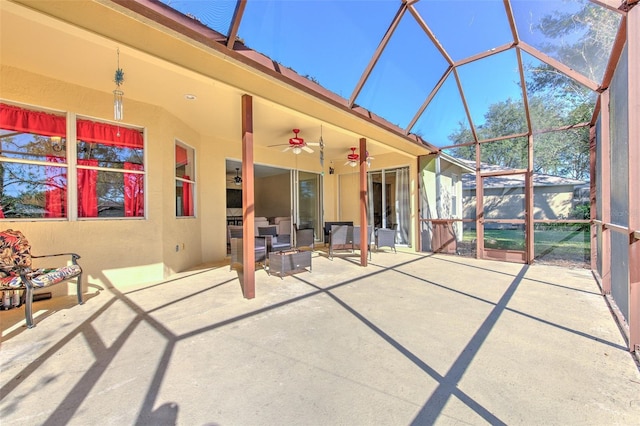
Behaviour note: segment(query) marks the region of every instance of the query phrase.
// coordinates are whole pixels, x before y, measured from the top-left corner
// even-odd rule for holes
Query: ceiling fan
[[[239,174],[239,168],[235,168],[236,172],[236,175],[234,176],[231,174],[227,174],[227,179],[228,183],[238,186],[242,185],[242,178]]]
[[[309,143],[305,142],[303,138],[298,137],[299,129],[293,129],[294,137],[289,139],[288,144],[271,145],[271,147],[287,145],[283,152],[290,150],[295,154],[300,154],[303,150],[313,154],[314,150],[308,146],[320,146],[320,143]]]
[[[345,162],[345,165],[348,165],[352,167],[356,167],[358,164],[359,154],[356,153],[356,147],[351,147],[351,153],[347,155],[347,162]]]
[[[350,148],[351,152],[347,156],[347,162],[345,162],[345,165],[348,165],[352,167],[356,167],[358,164],[359,155],[355,152],[357,148],[356,147],[352,147]],[[375,157],[370,156],[368,152],[369,151],[366,151],[365,156],[365,160],[367,164],[368,167],[372,166],[371,165],[371,160],[375,159],[373,158]]]

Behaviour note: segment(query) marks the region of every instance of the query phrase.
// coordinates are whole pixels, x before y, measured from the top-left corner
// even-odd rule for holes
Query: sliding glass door
[[[299,229],[313,228],[316,241],[322,237],[322,185],[321,174],[292,170],[292,177],[294,184],[294,222]]]
[[[369,213],[369,221],[376,228],[396,229],[396,244],[410,245],[410,207],[409,184],[409,167],[396,169],[390,170],[373,171],[368,173]]]

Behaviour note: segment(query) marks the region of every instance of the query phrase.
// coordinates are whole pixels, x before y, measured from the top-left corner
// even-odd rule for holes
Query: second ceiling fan
[[[277,146],[286,146],[283,152],[290,150],[295,154],[299,154],[303,151],[310,153],[312,153],[315,151],[309,146],[320,146],[320,143],[311,143],[305,142],[303,138],[299,137],[298,134],[301,131],[298,129],[293,129],[294,137],[289,138],[288,144],[271,145],[272,147]]]

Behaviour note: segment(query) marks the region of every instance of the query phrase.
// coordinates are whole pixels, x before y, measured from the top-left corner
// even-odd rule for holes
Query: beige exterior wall
[[[34,253],[76,252],[82,256],[81,264],[86,272],[86,282],[106,288],[112,286],[121,287],[130,283],[149,282],[161,279],[169,274],[192,265],[193,259],[201,262],[202,256],[200,241],[200,219],[175,219],[175,209],[173,171],[174,138],[178,137],[198,150],[200,146],[200,139],[185,126],[159,108],[126,100],[124,124],[145,128],[146,183],[146,220],[134,219],[120,219],[46,220],[30,221],[26,220],[4,221],[3,227],[20,229],[27,237],[32,245]],[[112,97],[104,93],[50,79],[2,64],[0,79],[11,84],[2,84],[1,98],[35,107],[52,109],[90,118],[105,119],[112,113]],[[180,244],[180,251],[175,251],[175,244]],[[54,287],[53,291],[62,291]]]
[[[534,187],[534,219],[539,219],[543,220],[566,219],[571,212],[572,208],[573,185],[566,185],[564,186],[544,186]],[[504,190],[501,188],[490,188],[485,190],[485,217],[488,219],[524,219],[524,195],[520,194],[522,189],[516,190],[517,194],[503,194]],[[470,195],[464,196],[464,207],[465,217],[470,218],[475,217],[475,208],[476,204],[475,193],[474,189]]]
[[[225,158],[241,159],[241,140],[225,140],[213,135],[201,135],[162,109],[125,98],[125,125],[144,128],[146,140],[146,219],[93,219],[73,221],[6,221],[3,226],[21,229],[33,245],[35,251],[58,252],[73,251],[82,255],[82,266],[87,272],[87,280],[91,285],[124,287],[130,284],[157,281],[201,263],[223,260],[226,256],[226,187]],[[2,86],[2,99],[23,105],[69,112],[82,116],[109,121],[113,100],[108,94],[54,80],[3,65],[1,78],[13,84]],[[324,220],[353,220],[357,225],[360,221],[358,192],[359,186],[358,176],[349,166],[337,165],[335,174],[328,175],[329,164],[325,164],[324,187]],[[174,146],[176,139],[194,148],[196,168],[195,218],[175,218]],[[289,174],[256,181],[256,216],[284,216],[289,214],[278,206],[290,205]],[[289,169],[296,168],[317,173],[322,172],[317,157],[301,155],[282,155],[281,151],[256,147],[254,154],[256,163]],[[415,223],[416,163],[405,155],[393,153],[374,158],[371,171],[409,166],[411,177],[412,210],[411,219]],[[78,236],[67,240],[60,235]]]
[[[109,219],[5,221],[3,226],[22,230],[33,245],[35,252],[78,252],[82,257],[81,263],[86,273],[86,281],[92,285],[123,288],[127,285],[161,280],[175,273],[205,262],[220,261],[226,257],[226,190],[225,158],[241,159],[241,140],[225,140],[213,135],[201,135],[162,109],[155,106],[136,102],[125,97],[125,125],[145,128],[146,180],[146,219]],[[109,121],[113,98],[108,94],[50,79],[2,64],[1,75],[2,81],[12,81],[11,85],[3,84],[1,96],[4,100],[23,105],[72,113],[80,116]],[[324,220],[340,220],[347,216],[359,224],[358,179],[349,167],[340,165],[334,175],[324,174]],[[194,148],[196,168],[195,218],[175,218],[174,146],[176,139]],[[290,205],[289,178],[286,174],[256,182],[256,216],[288,215],[279,206]],[[284,155],[280,151],[255,147],[255,162],[289,170],[295,168],[317,173],[322,171],[316,156]],[[412,175],[416,173],[413,163],[403,154],[390,154],[374,159],[374,169],[410,166]],[[60,238],[69,234],[74,238]],[[338,200],[341,210],[337,214]],[[59,293],[64,290],[53,288]]]
[[[371,170],[410,167],[412,241],[416,240],[417,209],[416,152],[424,153],[426,149],[409,143],[403,138],[380,129],[330,106],[320,105],[317,99],[303,94],[271,78],[257,79],[255,70],[230,72],[228,68],[239,64],[223,59],[222,65],[205,67],[197,61],[202,57],[219,65],[219,54],[208,55],[199,47],[188,46],[188,55],[182,39],[162,36],[154,29],[153,37],[177,44],[174,50],[152,54],[129,52],[135,59],[123,66],[128,76],[124,89],[124,125],[142,128],[145,134],[145,219],[19,220],[2,220],[0,227],[23,230],[32,245],[34,253],[76,252],[82,256],[81,264],[85,272],[85,283],[92,287],[124,289],[133,284],[156,282],[202,263],[224,261],[227,256],[226,233],[226,159],[242,160],[241,98],[243,86],[257,98],[262,94],[262,102],[255,102],[254,117],[271,117],[276,113],[284,115],[283,125],[292,128],[311,119],[304,113],[312,110],[318,122],[333,120],[332,127],[349,126],[348,133],[356,146],[360,136],[370,134],[378,137],[379,147],[391,153],[376,156]],[[2,7],[16,14],[12,19],[31,19],[59,29],[59,38],[68,42],[58,51],[72,56],[83,38],[91,38],[99,46],[108,45],[109,65],[104,67],[104,85],[87,83],[81,76],[46,76],[31,71],[42,65],[36,57],[31,60],[19,58],[25,68],[17,68],[0,55],[0,99],[26,107],[58,111],[111,123],[113,115],[112,70],[115,66],[115,48],[119,44],[100,35],[105,26],[92,10],[103,11],[100,2],[86,2],[86,16],[73,18],[96,31],[91,32],[12,3],[4,3]],[[254,146],[254,163],[323,174],[323,220],[337,220],[349,216],[359,223],[358,179],[354,188],[339,185],[341,176],[349,177],[353,170],[343,164],[345,160],[326,159],[322,169],[317,155],[296,155],[265,146],[285,142],[292,134],[286,134]],[[152,103],[138,101],[127,89],[134,86],[146,96],[146,86],[154,93],[163,91],[163,81],[140,81],[153,76],[182,76],[198,66],[214,71],[223,79],[242,75],[248,82],[238,80],[228,91],[210,77],[198,74],[189,82],[207,83],[225,93],[224,106],[217,105],[215,112],[207,110],[206,125],[197,129],[187,116],[179,119],[185,108],[168,109],[176,104],[172,99],[163,99],[165,108]],[[174,148],[176,139],[195,150],[195,218],[175,218]],[[256,215],[267,216],[287,215],[278,208],[291,195],[282,190],[284,181],[256,183]],[[144,24],[109,10],[126,25],[136,28]],[[179,57],[185,61],[185,70],[170,61],[164,64],[161,53],[174,60]],[[54,296],[76,290],[71,286],[53,286]],[[140,36],[122,32],[122,38],[131,37],[132,45],[126,49],[132,52]],[[75,16],[73,6],[59,11]],[[202,109],[186,105],[196,113],[202,115]],[[96,56],[95,61],[104,61],[105,55]],[[331,138],[325,135],[325,144],[332,144]],[[329,166],[335,167],[335,174],[329,174]],[[255,136],[266,134],[255,129]],[[46,9],[48,2],[38,4]],[[355,196],[348,192],[355,188]]]

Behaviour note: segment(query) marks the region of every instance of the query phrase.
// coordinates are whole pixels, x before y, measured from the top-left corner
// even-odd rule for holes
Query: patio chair
[[[349,250],[353,253],[353,226],[347,225],[331,225],[331,231],[329,237],[329,258],[332,259],[335,250]]]
[[[396,230],[383,228],[376,229],[376,248],[377,252],[381,247],[390,247],[393,251],[397,253],[395,246],[396,234]]]
[[[230,225],[227,227],[228,231],[228,239],[230,242],[230,253],[231,257],[230,266],[230,270],[234,270],[234,265],[242,263],[242,250],[243,226]],[[255,236],[255,241],[256,263],[265,263],[267,245],[264,237]]]
[[[241,225],[228,225],[227,227],[229,240],[232,238],[242,238],[243,236],[243,226]]]
[[[230,270],[237,270],[238,266],[243,270],[243,239],[241,238],[231,237],[231,251]],[[255,263],[261,263],[264,268],[267,258],[267,247],[265,238],[261,237],[255,237]]]
[[[292,222],[291,217],[275,217],[274,219],[274,223],[278,228],[278,235],[291,235],[291,228]]]
[[[32,329],[35,325],[33,321],[32,306],[35,290],[51,286],[75,279],[77,287],[77,296],[78,304],[83,304],[82,283],[82,270],[77,261],[81,257],[74,253],[65,253],[41,255],[31,255],[31,247],[22,232],[8,229],[0,233],[0,290],[2,290],[4,301],[6,294],[10,292],[13,300],[11,308],[25,304],[25,316],[27,327]],[[39,258],[49,258],[63,256],[69,257],[70,264],[64,266],[32,269],[32,259]]]
[[[302,250],[308,250],[313,251],[315,248],[315,233],[313,228],[299,229],[294,225],[295,239],[295,245],[297,249]]]
[[[353,221],[341,221],[337,222],[335,221],[331,221],[329,222],[325,222],[324,225],[324,240],[323,240],[326,246],[328,244],[330,240],[331,228],[333,225],[344,225],[353,226]]]
[[[290,235],[285,234],[283,235],[278,235],[277,232],[278,227],[274,225],[269,225],[271,226],[258,227],[258,236],[266,239],[267,248],[267,252],[280,251],[287,250],[291,248]]]
[[[360,226],[353,226],[353,245],[354,249],[360,248]],[[367,235],[368,255],[370,261],[371,259],[371,255],[372,239],[371,237],[373,233],[373,227],[368,225],[367,229],[368,229]]]
[[[258,235],[258,228],[260,227],[269,226],[269,222],[268,218],[260,216],[256,216],[255,218],[254,216],[254,229],[255,235]]]

